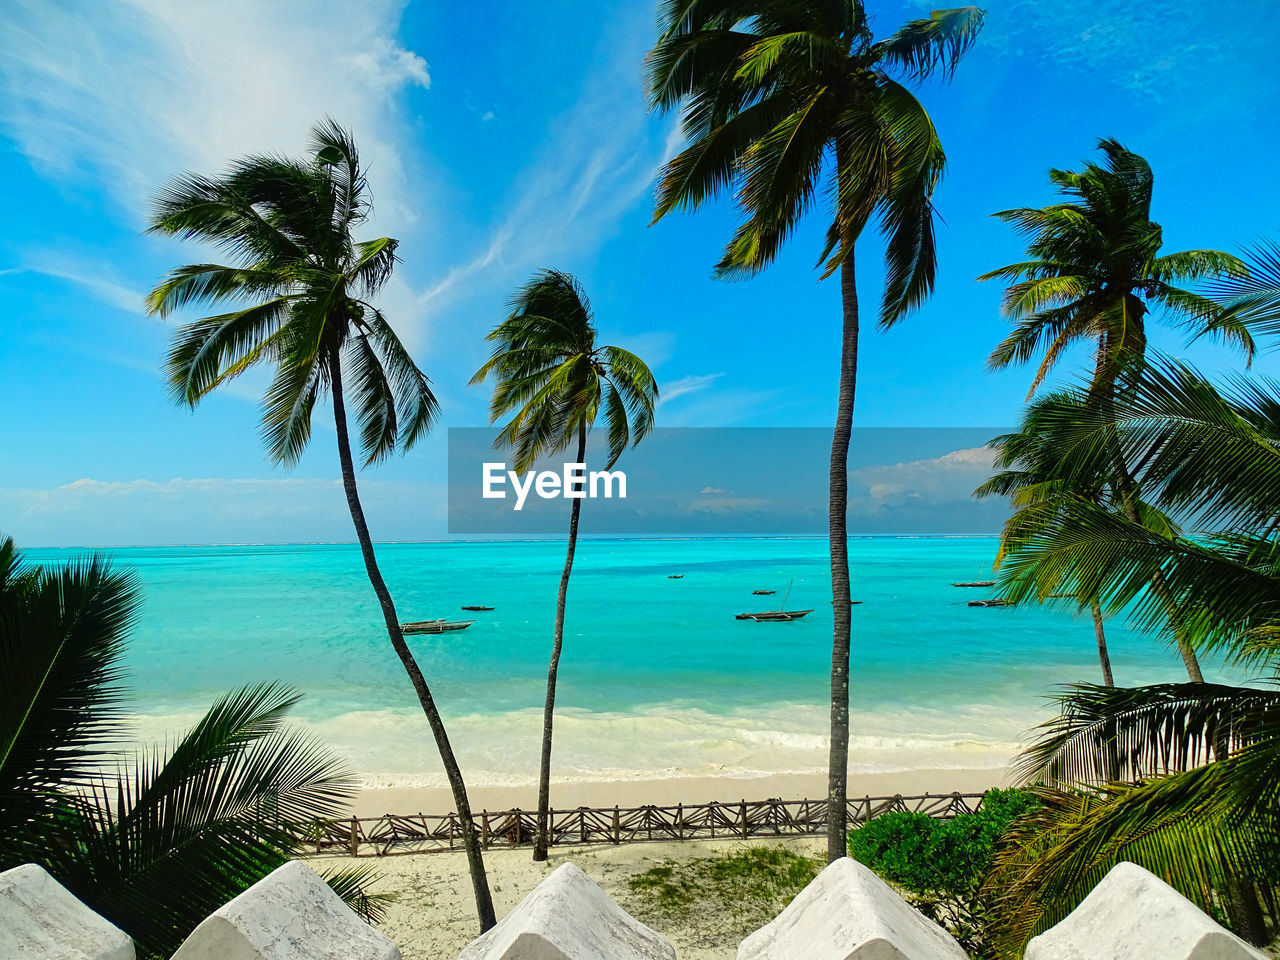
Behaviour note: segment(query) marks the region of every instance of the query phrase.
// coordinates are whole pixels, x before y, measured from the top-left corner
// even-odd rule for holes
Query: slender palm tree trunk
[[[1186,631],[1180,624],[1177,606],[1162,572],[1157,571],[1151,581],[1151,589],[1160,600],[1174,632],[1176,644],[1190,680],[1197,683],[1204,682],[1204,677]],[[1108,403],[1114,396],[1115,386],[1121,367],[1121,358],[1113,356],[1110,334],[1104,333],[1099,342],[1096,359],[1093,393]],[[1114,434],[1110,437],[1113,448],[1113,458],[1117,475],[1117,485],[1124,515],[1132,523],[1142,525],[1137,508],[1137,498],[1134,479],[1120,449],[1118,435]],[[1135,358],[1139,364],[1145,362],[1144,354],[1137,354]]]
[[[423,674],[403,637],[392,599],[378,567],[372,542],[357,489],[343,396],[340,362],[336,352],[329,361],[335,422],[344,488],[348,505],[356,531],[368,577],[380,604],[389,638],[415,690],[436,742],[453,795],[467,854],[481,933],[496,925],[496,917],[484,865],[480,839],[474,827],[465,784],[442,719]]]
[[[832,597],[834,625],[832,647],[829,774],[827,806],[827,861],[832,862],[847,855],[846,834],[850,691],[851,596],[847,536],[847,465],[855,399],[859,321],[853,248],[850,243],[840,270],[842,309],[842,346],[837,414],[829,465],[829,530]]]
[[[1114,686],[1114,682],[1105,634],[1103,618],[1100,603],[1095,599],[1090,602],[1092,616],[1097,644],[1098,653],[1104,685],[1110,687]]]
[[[533,857],[533,861],[545,861],[548,856],[549,842],[550,775],[553,735],[553,720],[559,660],[561,656],[567,591],[575,554],[582,498],[572,500],[567,550],[558,590],[552,652],[549,663],[544,709],[538,792],[537,827]],[[586,427],[583,423],[579,428],[577,463],[585,463]]]

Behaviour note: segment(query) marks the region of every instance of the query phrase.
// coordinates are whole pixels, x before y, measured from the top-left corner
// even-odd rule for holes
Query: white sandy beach
[[[404,960],[451,960],[478,933],[465,855],[459,851],[374,858],[317,857],[309,861],[317,868],[345,865],[372,866],[382,875],[374,890],[396,895],[381,928],[400,947]],[[624,908],[639,915],[641,908],[626,881],[666,860],[715,856],[755,845],[783,845],[802,855],[822,857],[826,840],[821,836],[776,840],[709,840],[582,846],[553,851],[547,863],[533,863],[529,848],[510,849],[492,848],[486,853],[486,865],[499,918],[505,915],[551,871],[567,860],[578,864]],[[825,777],[815,775],[733,779],[687,779],[553,784],[553,805],[559,807],[691,803],[719,800],[816,797],[825,796]],[[963,792],[977,792],[1007,783],[1005,769],[977,770],[919,770],[888,774],[856,775],[850,781],[850,796]],[[645,916],[640,917],[673,941],[681,960],[731,960],[744,933],[732,919],[702,912],[695,925]],[[454,808],[446,789],[389,788],[363,791],[355,809],[363,817],[384,813],[443,812]],[[535,788],[482,787],[470,791],[473,806],[493,810],[535,807]]]

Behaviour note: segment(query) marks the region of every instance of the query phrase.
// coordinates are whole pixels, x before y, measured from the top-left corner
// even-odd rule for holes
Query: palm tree
[[[312,130],[313,160],[256,155],[239,161],[220,179],[185,174],[164,188],[157,200],[150,232],[208,241],[231,256],[234,265],[202,263],[179,267],[148,295],[148,310],[163,317],[188,304],[234,302],[236,309],[184,325],[176,331],[168,360],[169,387],[176,402],[194,407],[213,390],[258,364],[275,366],[275,376],[264,397],[262,427],[270,461],[289,467],[297,462],[310,439],[312,411],[327,391],[331,399],[344,490],[369,580],[380,604],[388,637],[414,688],[437,745],[461,823],[481,929],[486,931],[496,920],[463,777],[427,681],[402,635],[394,604],[379,569],[357,487],[348,427],[347,400],[354,402],[366,468],[427,435],[438,408],[429,384],[382,313],[370,301],[389,279],[397,259],[395,239],[354,240],[352,232],[370,213],[370,200],[354,142],[332,119],[325,119]]]
[[[1112,138],[1099,141],[1103,164],[1087,163],[1083,172],[1050,170],[1049,177],[1067,201],[1042,208],[1016,208],[995,214],[1029,238],[1028,252],[1033,259],[1001,267],[978,278],[1012,280],[1003,296],[1003,312],[1017,327],[993,352],[988,362],[995,370],[1043,355],[1027,398],[1033,395],[1069,346],[1081,341],[1093,341],[1096,350],[1090,392],[1096,399],[1110,396],[1122,369],[1145,363],[1147,316],[1153,306],[1196,335],[1211,331],[1252,355],[1255,345],[1246,325],[1232,320],[1214,300],[1176,284],[1245,274],[1244,264],[1232,255],[1214,250],[1192,250],[1161,255],[1162,227],[1150,219],[1154,177],[1147,161]],[[1120,506],[1134,523],[1139,522],[1138,494],[1123,460],[1114,464]],[[1177,645],[1191,680],[1204,680],[1200,666],[1184,636]],[[1169,603],[1160,575],[1151,588]]]
[[[1017,552],[1023,542],[1041,528],[1065,496],[1100,502],[1106,483],[1104,470],[1082,471],[1078,464],[1071,474],[1061,468],[1062,449],[1057,438],[1045,425],[1046,416],[1074,400],[1069,393],[1063,392],[1033,402],[1024,414],[1023,423],[1018,431],[995,438],[987,445],[995,451],[995,466],[1002,469],[973,493],[978,498],[996,495],[1008,497],[1015,511],[1005,523],[995,564],[997,569],[1006,557]],[[1077,597],[1077,602],[1088,606],[1093,624],[1103,686],[1115,686],[1105,634],[1104,618],[1098,597]]]
[[[861,0],[820,4],[799,0],[663,0],[658,42],[647,57],[650,106],[667,112],[683,105],[681,121],[689,145],[664,168],[658,190],[654,222],[677,209],[692,210],[731,187],[744,216],[715,270],[722,277],[748,276],[766,268],[805,213],[823,197],[830,220],[820,261],[825,277],[839,270],[843,318],[838,406],[830,458],[829,523],[834,624],[831,681],[831,731],[828,806],[828,857],[833,860],[845,855],[849,719],[850,584],[847,551],[847,462],[855,395],[859,317],[854,254],[856,242],[869,221],[878,215],[886,239],[887,280],[880,312],[880,326],[889,327],[923,302],[932,290],[936,268],[932,198],[946,159],[928,113],[902,82],[950,75],[979,32],[984,12],[973,6],[934,12],[929,18],[912,21],[884,40],[875,41]]]
[[[1082,498],[1059,505],[1057,518],[1041,527],[1010,562],[1007,584],[1014,597],[1060,588],[1100,597],[1109,611],[1126,611],[1141,627],[1163,624],[1169,616],[1163,599],[1148,589],[1155,573],[1162,574],[1182,630],[1204,649],[1222,651],[1260,670],[1265,685],[1167,684],[1131,689],[1075,686],[1061,697],[1061,713],[1022,760],[1026,780],[1044,783],[1042,811],[1026,822],[1003,855],[994,881],[1003,894],[999,927],[1006,953],[1015,957],[1028,937],[1065,916],[1116,861],[1132,860],[1154,871],[1206,909],[1225,903],[1239,932],[1256,942],[1263,934],[1258,896],[1271,898],[1280,882],[1280,776],[1280,606],[1280,399],[1276,385],[1237,379],[1222,392],[1188,366],[1163,362],[1121,373],[1115,397],[1103,405],[1082,404],[1056,426],[1071,458],[1107,456],[1118,438],[1125,461],[1141,465],[1138,479],[1160,508],[1208,528],[1194,536],[1160,532]]]
[[[1026,363],[1043,354],[1027,398],[1034,394],[1070,345],[1083,341],[1095,344],[1094,392],[1107,393],[1124,367],[1144,362],[1147,318],[1153,307],[1173,322],[1196,335],[1209,330],[1253,356],[1254,343],[1245,323],[1231,322],[1216,301],[1176,284],[1244,275],[1247,269],[1238,258],[1217,250],[1199,249],[1161,255],[1162,227],[1150,219],[1154,177],[1147,160],[1110,138],[1099,141],[1103,164],[1087,163],[1083,172],[1052,169],[1048,177],[1068,201],[1040,208],[1015,208],[994,214],[1029,239],[1028,252],[1033,259],[1005,266],[978,277],[1012,281],[1003,294],[1002,310],[1017,327],[992,353],[988,363],[995,369]]]
[[[658,389],[649,368],[635,355],[617,346],[598,346],[590,304],[578,281],[568,274],[548,269],[536,275],[514,298],[510,315],[490,333],[487,339],[496,343],[492,356],[471,379],[474,385],[493,375],[497,379],[491,405],[491,423],[510,415],[496,442],[514,447],[516,471],[527,471],[538,459],[561,452],[576,441],[576,464],[585,463],[587,437],[601,411],[608,426],[608,469],[612,469],[628,444],[635,445],[651,431]],[[568,585],[574,561],[582,497],[572,499],[566,556],[560,579],[544,707],[534,861],[547,860],[549,841],[549,800],[554,708]]]
[[[337,817],[353,795],[354,785],[330,751],[282,724],[299,695],[275,684],[247,687],[222,697],[188,733],[166,750],[153,749],[125,762],[118,751],[126,693],[120,682],[126,638],[140,604],[135,581],[98,557],[47,570],[25,564],[10,539],[0,540],[0,871],[27,861],[41,864],[83,902],[131,935],[143,957],[168,957],[208,914],[301,851],[302,838],[316,821]],[[337,890],[369,916],[379,912],[359,890],[365,870],[328,877]]]

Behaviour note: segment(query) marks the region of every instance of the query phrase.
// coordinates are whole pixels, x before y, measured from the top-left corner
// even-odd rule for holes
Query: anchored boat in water
[[[806,610],[790,611],[780,610],[737,614],[734,619],[743,620],[753,620],[762,622],[773,621],[791,621],[800,619],[814,611],[811,609]]]
[[[475,620],[449,621],[442,619],[402,623],[400,626],[402,634],[407,635],[434,634],[465,629],[473,624]]]
[[[812,612],[812,608],[807,610],[785,611],[785,605],[791,586],[790,582],[781,603],[779,609],[774,611],[751,612],[734,615],[737,620],[752,620],[760,622],[787,622],[800,619]],[[775,591],[753,591],[753,594],[769,594]]]

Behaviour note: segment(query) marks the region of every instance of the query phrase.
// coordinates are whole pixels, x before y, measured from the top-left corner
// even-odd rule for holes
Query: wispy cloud
[[[649,17],[635,15],[613,22],[601,45],[610,52],[602,67],[585,78],[582,94],[571,109],[550,121],[548,136],[511,187],[512,202],[503,217],[491,227],[483,244],[451,267],[424,291],[423,300],[437,310],[474,292],[483,293],[497,286],[505,290],[511,279],[575,253],[592,249],[651,188],[657,170],[672,154],[674,140],[654,137],[636,67],[651,39]]]
[[[178,478],[162,481],[147,480],[107,481],[87,478],[45,489],[0,489],[0,507],[15,537],[25,544],[125,544],[141,542],[294,542],[310,540],[351,540],[341,481],[277,476],[271,478]],[[362,497],[377,529],[395,532],[401,538],[439,536],[443,531],[443,488],[430,484],[367,480],[361,483]]]
[[[661,404],[669,403],[677,398],[704,390],[710,387],[718,380],[723,377],[724,373],[713,373],[715,374],[695,375],[683,377],[663,385],[659,402]]]
[[[60,254],[36,251],[25,256],[23,264],[1,272],[5,274],[29,273],[41,275],[69,283],[86,291],[96,299],[126,312],[142,314],[145,294],[140,288],[130,285],[127,279],[121,277],[112,266],[95,261],[91,262]]]
[[[381,213],[399,221],[413,216],[395,146],[394,94],[406,87],[430,84],[426,61],[396,40],[401,4],[398,0],[370,0],[354,18],[349,4],[331,0],[282,0],[267,4],[246,0],[210,4],[131,0],[66,6],[29,0],[7,10],[6,29],[0,33],[0,119],[30,161],[51,179],[103,187],[137,220],[155,184],[189,167],[213,172],[244,153],[296,149],[315,118],[330,112],[352,126],[380,180]]]
[[[1070,0],[1050,4],[1035,0],[1010,0],[990,6],[981,43],[1001,57],[1024,57],[1104,74],[1113,82],[1156,101],[1176,101],[1181,90],[1192,84],[1203,91],[1204,79],[1242,53],[1238,46],[1242,36],[1226,36],[1223,21],[1238,19],[1240,23],[1271,21],[1269,0],[1249,0],[1233,5],[1196,4],[1167,0],[1136,4],[1123,0]],[[1261,47],[1271,42],[1266,30],[1247,30],[1243,42]],[[918,0],[923,9],[934,5]]]

